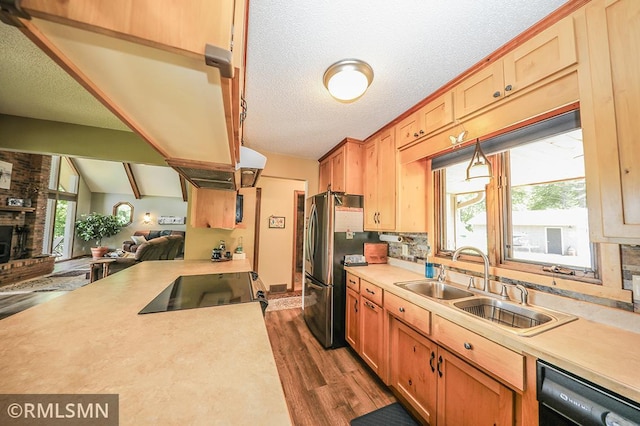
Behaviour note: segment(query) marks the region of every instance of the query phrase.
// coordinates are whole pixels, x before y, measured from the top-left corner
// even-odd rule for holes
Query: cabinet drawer
[[[519,390],[524,390],[524,357],[521,355],[483,337],[440,317],[436,316],[435,321],[435,335],[438,341],[457,354],[483,368],[496,377],[510,384]]]
[[[366,298],[378,305],[382,307],[383,294],[383,290],[379,287],[367,281],[362,279],[361,282],[361,295]]]
[[[387,292],[385,299],[384,307],[389,313],[415,328],[419,331],[427,335],[429,335],[431,331],[431,315],[430,311],[426,310],[391,293]]]
[[[346,279],[347,287],[352,289],[353,290],[358,293],[360,292],[360,278],[348,272],[346,274]]]

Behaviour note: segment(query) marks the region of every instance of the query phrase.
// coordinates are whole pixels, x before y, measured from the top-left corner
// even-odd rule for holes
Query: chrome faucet
[[[437,276],[437,281],[440,282],[444,282],[446,275],[445,268],[443,264],[440,264],[438,278]]]
[[[466,250],[475,252],[479,254],[483,260],[484,264],[483,279],[483,286],[482,291],[489,292],[489,261],[486,255],[479,249],[475,247],[469,246],[464,246],[455,250],[453,254],[452,260],[456,261],[460,253],[461,252]]]
[[[526,306],[528,303],[528,290],[524,286],[520,284],[516,284],[515,286],[521,293],[521,304]]]

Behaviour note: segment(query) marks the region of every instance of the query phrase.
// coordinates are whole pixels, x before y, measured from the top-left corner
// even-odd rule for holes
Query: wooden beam
[[[140,191],[135,178],[132,168],[131,163],[122,163],[124,167],[128,179],[134,195],[136,199],[141,199],[141,196]]]
[[[181,175],[179,175],[180,186],[182,194],[182,198],[184,202],[187,202],[188,200],[188,196],[187,185],[186,187],[187,182],[185,178]]]

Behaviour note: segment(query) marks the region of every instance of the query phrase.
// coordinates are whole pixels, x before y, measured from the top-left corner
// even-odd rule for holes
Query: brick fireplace
[[[0,256],[0,286],[46,274],[53,272],[55,257],[42,253],[47,202],[47,191],[51,165],[51,157],[42,155],[0,151],[0,161],[11,164],[11,176],[8,190],[0,187],[0,240],[4,237],[4,241],[0,241],[0,254],[5,253],[5,256]],[[25,199],[24,206],[9,205],[9,199]],[[6,251],[9,251],[7,260]]]

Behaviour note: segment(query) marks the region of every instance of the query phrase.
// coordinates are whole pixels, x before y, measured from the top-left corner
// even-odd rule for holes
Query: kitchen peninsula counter
[[[141,315],[137,313],[180,275],[251,271],[251,265],[245,260],[222,262],[176,260],[144,262],[45,303],[14,315],[0,321],[0,394],[119,394],[119,424],[175,424],[276,425],[291,424],[265,325],[260,304],[256,302]]]
[[[640,334],[590,320],[580,317],[576,320],[559,326],[530,337],[522,337],[476,318],[449,305],[449,301],[440,301],[432,300],[396,286],[395,282],[424,279],[425,276],[404,268],[387,264],[377,264],[363,267],[345,267],[346,270],[380,287],[386,292],[392,293],[431,312],[517,352],[528,354],[547,361],[635,401],[640,402],[640,356],[636,348],[640,348]],[[629,314],[630,320],[640,321],[634,314]],[[526,386],[535,386],[534,382]]]

